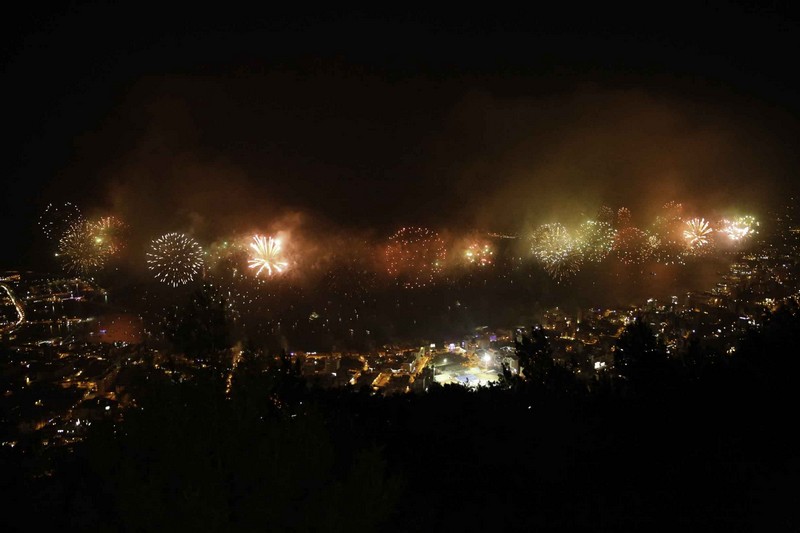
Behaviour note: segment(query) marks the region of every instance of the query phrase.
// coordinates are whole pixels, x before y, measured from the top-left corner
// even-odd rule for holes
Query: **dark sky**
[[[376,8],[373,12],[293,11],[263,3],[257,8],[232,6],[169,8],[137,2],[126,7],[73,3],[52,10],[30,5],[3,19],[2,65],[5,137],[1,268],[33,264],[41,251],[34,223],[47,201],[73,200],[88,212],[115,211],[125,218],[142,240],[170,230],[190,231],[209,240],[226,231],[266,225],[300,212],[336,228],[385,231],[410,221],[450,228],[484,227],[516,232],[525,223],[591,212],[601,204],[632,206],[636,219],[672,197],[698,209],[762,209],[793,188],[797,172],[799,96],[794,62],[800,43],[797,8],[788,3],[641,3],[591,8],[575,3],[519,8]]]

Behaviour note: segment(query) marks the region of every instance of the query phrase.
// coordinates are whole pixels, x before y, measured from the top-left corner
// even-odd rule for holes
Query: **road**
[[[4,333],[7,332],[12,331],[21,325],[25,320],[25,316],[24,309],[21,304],[16,298],[13,292],[7,285],[0,283],[0,288],[4,289],[8,295],[12,302],[15,307],[18,314],[18,319],[16,323],[10,326],[6,326],[4,330],[0,328],[0,332]]]

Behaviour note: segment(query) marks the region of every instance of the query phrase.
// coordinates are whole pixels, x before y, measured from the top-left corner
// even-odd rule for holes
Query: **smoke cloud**
[[[706,88],[680,92],[645,84],[635,87],[574,86],[546,94],[509,94],[473,80],[387,79],[365,72],[325,71],[308,73],[279,72],[225,76],[173,76],[144,78],[134,85],[100,127],[79,141],[80,163],[66,172],[67,180],[94,174],[97,189],[107,191],[107,202],[96,202],[101,209],[112,209],[131,225],[135,248],[166,231],[184,231],[207,243],[235,233],[288,232],[323,256],[342,249],[347,238],[359,242],[383,239],[403,224],[429,225],[456,238],[477,229],[521,234],[536,224],[558,221],[570,225],[595,214],[601,205],[630,208],[634,224],[645,224],[669,199],[684,203],[686,213],[750,212],[759,215],[792,184],[789,172],[796,158],[785,140],[798,126],[792,116],[739,95]]]

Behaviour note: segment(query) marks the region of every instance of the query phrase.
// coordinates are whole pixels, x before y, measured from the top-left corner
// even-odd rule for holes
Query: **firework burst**
[[[602,222],[607,223],[610,225],[614,224],[616,219],[616,215],[614,211],[610,207],[603,205],[599,209],[595,218],[598,222]]]
[[[683,205],[679,202],[673,201],[669,201],[661,207],[662,212],[660,216],[668,220],[676,220],[682,218],[683,209]]]
[[[686,248],[682,233],[684,224],[682,217],[683,204],[671,201],[663,206],[652,227],[650,233],[653,238],[651,243],[655,261],[665,265],[684,264]]]
[[[90,222],[80,221],[71,225],[60,239],[57,256],[62,260],[66,269],[79,274],[87,275],[95,272],[103,267],[108,256],[106,249],[97,242],[96,228]]]
[[[554,223],[552,224],[545,224],[536,229],[531,236],[531,252],[549,275],[558,281],[563,280],[579,271],[581,264],[581,255],[567,229],[562,224]]]
[[[632,218],[631,211],[626,207],[620,207],[617,212],[616,219],[616,224],[618,228],[623,229],[631,226],[631,222]]]
[[[203,251],[200,245],[193,239],[183,234],[174,232],[165,234],[151,242],[150,252],[147,253],[148,268],[153,271],[157,280],[175,287],[191,282],[203,266]]]
[[[578,229],[575,244],[582,257],[586,260],[592,262],[600,262],[604,260],[612,250],[616,233],[610,223],[590,220],[581,224]]]
[[[694,252],[699,251],[709,246],[711,237],[713,230],[707,221],[702,218],[695,218],[686,221],[683,235],[689,251]]]
[[[720,232],[728,236],[730,241],[738,243],[746,240],[758,232],[756,229],[759,224],[754,216],[739,216],[731,220],[723,219],[720,223]]]
[[[543,263],[547,263],[557,259],[561,256],[572,251],[573,247],[573,242],[566,227],[559,223],[540,225],[531,235],[531,251],[536,258]]]
[[[468,264],[482,267],[491,265],[494,260],[494,251],[490,243],[481,241],[474,241],[469,244],[464,252],[464,259]]]
[[[580,271],[582,264],[582,256],[578,251],[573,249],[569,252],[562,254],[556,259],[551,259],[549,262],[543,263],[544,270],[555,280],[559,283],[575,275]]]
[[[629,227],[619,231],[614,242],[614,250],[620,261],[626,264],[639,264],[645,262],[652,254],[652,244],[650,240],[650,236],[645,232],[635,227]]]
[[[259,276],[262,271],[266,271],[268,276],[278,273],[282,273],[287,268],[288,263],[281,260],[281,244],[280,240],[258,235],[254,235],[252,244],[250,242],[251,254],[252,254],[248,262],[249,268],[256,269],[255,276]]]
[[[94,239],[96,246],[101,249],[103,254],[110,256],[117,254],[124,246],[124,235],[125,227],[124,223],[116,217],[112,216],[106,216],[98,219],[90,223],[92,235]]]
[[[82,221],[82,215],[80,209],[74,204],[70,202],[65,202],[62,204],[50,203],[45,209],[39,219],[38,226],[46,238],[53,241],[61,239],[70,229],[74,225]]]
[[[436,274],[440,272],[444,264],[446,253],[445,245],[438,233],[428,228],[412,227],[406,227],[399,230],[389,238],[389,243],[386,248],[387,270],[390,275],[398,278],[399,282],[406,288],[423,287],[433,283]]]

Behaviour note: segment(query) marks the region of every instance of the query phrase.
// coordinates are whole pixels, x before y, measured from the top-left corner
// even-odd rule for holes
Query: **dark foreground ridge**
[[[796,530],[800,521],[795,499],[800,463],[793,432],[800,334],[800,311],[790,302],[765,319],[763,327],[747,336],[733,355],[723,356],[692,346],[678,358],[667,358],[646,324],[634,321],[620,337],[615,364],[621,372],[588,387],[552,361],[546,339],[533,331],[516,344],[523,377],[507,372],[498,384],[473,390],[464,387],[432,385],[426,393],[383,396],[370,392],[308,387],[288,356],[272,357],[247,347],[230,380],[213,359],[189,379],[172,379],[168,364],[139,365],[128,387],[136,403],[121,420],[95,421],[82,442],[39,450],[34,443],[2,448],[4,530],[131,531],[238,531],[603,530]]]

